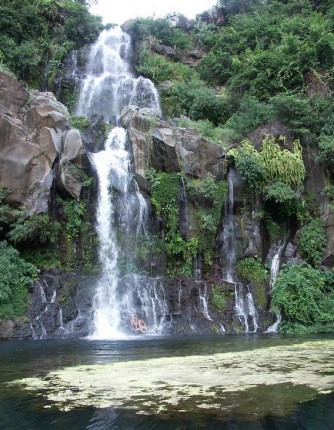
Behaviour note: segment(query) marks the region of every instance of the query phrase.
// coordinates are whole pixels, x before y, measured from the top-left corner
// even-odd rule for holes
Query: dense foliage
[[[245,140],[240,147],[231,149],[228,156],[233,157],[236,166],[247,186],[251,189],[261,189],[264,184],[275,182],[280,182],[289,186],[297,186],[303,181],[306,172],[302,156],[302,149],[298,141],[294,142],[292,151],[285,149],[281,149],[280,145],[276,143],[274,138],[267,136],[263,141],[261,150],[257,151],[249,141]]]
[[[6,241],[1,241],[0,244],[0,320],[22,315],[25,309],[27,293],[37,275],[37,271],[36,267],[20,258],[19,252],[8,244]]]
[[[0,7],[0,62],[22,79],[34,85],[52,87],[54,82],[61,67],[61,63],[64,58],[71,50],[76,49],[94,40],[101,29],[101,19],[89,13],[86,2],[77,0],[2,0]],[[43,83],[40,78],[47,73],[47,80]]]
[[[333,126],[334,104],[332,100],[334,55],[333,13],[334,7],[330,2],[313,2],[309,0],[293,0],[288,2],[280,0],[269,0],[265,2],[257,0],[223,0],[218,3],[223,9],[224,21],[218,25],[199,17],[188,37],[193,48],[205,50],[206,54],[195,68],[188,68],[179,63],[149,51],[153,43],[163,43],[176,49],[179,53],[187,47],[181,36],[182,32],[167,20],[137,20],[133,27],[133,33],[138,45],[144,41],[145,51],[141,50],[137,70],[158,83],[166,81],[172,84],[161,90],[162,105],[167,116],[187,115],[193,120],[209,120],[214,124],[224,126],[223,140],[236,142],[264,123],[277,120],[288,125],[296,137],[307,134],[320,139],[326,153],[328,146],[333,140]]]
[[[238,274],[244,281],[248,282],[252,282],[256,284],[262,283],[266,281],[268,275],[266,270],[263,266],[259,260],[252,257],[248,257],[238,261],[236,265],[236,270]]]
[[[333,328],[334,318],[334,292],[333,275],[329,272],[323,272],[309,266],[303,266],[292,264],[284,267],[281,271],[275,283],[273,291],[272,310],[277,313],[282,312],[284,320],[281,328],[283,332],[325,332]]]
[[[327,243],[325,231],[322,223],[320,219],[314,219],[302,227],[299,237],[298,244],[303,257],[310,265],[315,266],[319,265],[321,263],[324,249]]]

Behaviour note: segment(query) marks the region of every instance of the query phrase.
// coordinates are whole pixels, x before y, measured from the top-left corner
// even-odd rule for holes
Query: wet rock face
[[[95,278],[91,276],[84,276],[71,273],[65,274],[57,269],[43,271],[38,281],[34,285],[31,294],[31,306],[27,314],[23,317],[10,321],[6,321],[0,324],[0,339],[6,339],[10,338],[21,339],[40,339],[57,338],[80,337],[88,335],[92,324],[92,299],[94,295]]]
[[[154,278],[137,275],[126,275],[121,279],[119,288],[122,292],[120,302],[122,316],[121,330],[129,334],[134,334],[129,318],[134,315],[144,320],[149,334],[176,335],[209,335],[239,333],[245,332],[245,322],[235,311],[235,285],[218,279],[210,279],[199,281],[189,278]],[[73,273],[63,273],[57,269],[44,271],[34,286],[30,297],[31,305],[26,316],[10,321],[0,323],[0,339],[37,339],[86,337],[93,331],[93,302],[97,281],[97,276],[85,276]],[[263,332],[267,327],[272,317],[266,308],[258,308],[256,317],[259,332]],[[254,329],[253,317],[249,313],[246,317],[247,328],[251,333]],[[243,300],[247,301],[248,288],[244,288],[241,292]],[[125,297],[130,302],[125,305]]]

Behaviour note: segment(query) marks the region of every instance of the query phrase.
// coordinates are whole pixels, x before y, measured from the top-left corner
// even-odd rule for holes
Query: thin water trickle
[[[282,244],[280,243],[277,251],[272,259],[270,270],[270,280],[269,282],[270,288],[271,293],[278,275],[280,266],[280,260],[282,252],[284,247],[284,243]],[[265,333],[277,333],[279,328],[279,326],[282,320],[282,317],[280,313],[278,313],[274,316],[276,316],[276,320],[272,325],[268,327]]]
[[[213,321],[210,315],[209,316],[208,303],[208,293],[206,283],[203,288],[199,287],[199,294],[200,304],[199,308],[205,318],[210,321]]]
[[[232,167],[229,171],[227,178],[228,184],[228,197],[226,200],[224,210],[224,225],[222,235],[223,246],[222,247],[222,251],[224,263],[224,273],[223,271],[224,280],[230,283],[234,284],[235,298],[235,312],[246,333],[250,331],[249,321],[251,321],[253,325],[253,332],[257,332],[258,328],[257,313],[252,294],[248,286],[246,286],[240,283],[235,273],[235,267],[237,259],[237,251],[238,245],[236,231],[235,202],[235,186],[238,181],[237,173]]]

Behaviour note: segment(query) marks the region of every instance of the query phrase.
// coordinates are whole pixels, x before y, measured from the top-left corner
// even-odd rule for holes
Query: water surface
[[[334,404],[333,337],[306,337],[256,336],[226,336],[207,338],[135,338],[131,340],[114,341],[61,340],[10,342],[0,343],[0,429],[110,429],[117,430],[144,429],[174,430],[189,429],[334,429]],[[111,392],[117,376],[125,385],[118,389],[117,396],[122,401],[115,406]],[[221,384],[213,390],[213,398],[205,397],[206,381],[210,381],[209,385]],[[163,401],[168,393],[180,395],[176,404]],[[145,391],[136,389],[135,379],[147,385]],[[187,385],[185,378],[187,370],[196,383]],[[96,401],[107,402],[108,407],[98,408]],[[97,389],[106,383],[102,393],[91,388],[95,384]],[[36,388],[28,385],[31,377],[37,384]],[[90,374],[93,379],[88,387],[85,380]],[[80,374],[80,366],[86,366],[88,371]],[[294,380],[305,373],[305,381]],[[236,386],[231,385],[235,369]],[[122,389],[127,390],[125,401],[122,395]],[[160,380],[152,380],[155,371]],[[13,380],[21,383],[12,385]],[[166,387],[167,378],[170,385]]]

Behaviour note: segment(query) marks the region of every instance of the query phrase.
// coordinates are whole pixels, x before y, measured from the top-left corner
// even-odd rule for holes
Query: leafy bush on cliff
[[[313,268],[309,266],[303,266],[292,264],[283,267],[273,287],[273,295],[271,307],[275,313],[281,312],[283,316],[283,321],[281,328],[281,332],[291,332],[294,330],[302,331],[302,326],[314,332],[316,328],[319,332],[323,332],[327,331],[326,326],[334,323],[334,291],[333,284],[328,278],[327,273]]]
[[[184,49],[189,46],[189,42],[187,36],[178,28],[172,25],[167,19],[163,18],[156,19],[148,18],[139,18],[132,24],[131,31],[136,41],[141,41],[147,38],[153,37],[156,42],[160,43],[180,49]]]
[[[263,284],[267,280],[268,274],[266,270],[263,266],[260,261],[253,257],[250,257],[239,260],[236,265],[236,270],[238,274],[244,281],[248,282],[252,282],[255,284]]]
[[[272,136],[267,136],[263,141],[261,150],[257,151],[254,147],[248,140],[244,140],[241,147],[230,149],[228,155],[234,159],[235,164],[247,186],[251,189],[261,189],[266,183],[275,182],[281,182],[290,186],[297,186],[301,184],[305,176],[306,172],[302,156],[302,149],[300,143],[297,141],[294,142],[292,151],[281,149]]]
[[[23,260],[20,256],[17,250],[8,245],[6,241],[1,241],[0,244],[0,319],[6,319],[22,315],[25,309],[25,301],[28,289],[32,286],[33,281],[37,276],[37,270],[35,266]]]
[[[221,27],[216,34],[216,40],[207,56],[203,58],[198,68],[200,75],[211,83],[224,84],[228,83],[235,90],[245,91],[262,101],[278,93],[290,90],[302,89],[305,75],[308,71],[321,67],[329,70],[334,65],[334,40],[331,20],[312,10],[312,3],[307,0],[294,0],[285,4],[279,1],[271,0],[253,9],[253,13],[244,13],[236,15],[230,20],[229,25]]]
[[[310,265],[316,266],[321,263],[324,249],[327,243],[326,233],[325,232],[324,227],[320,219],[314,219],[304,226],[302,228],[299,235],[298,244],[303,257]]]

